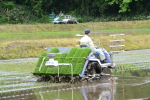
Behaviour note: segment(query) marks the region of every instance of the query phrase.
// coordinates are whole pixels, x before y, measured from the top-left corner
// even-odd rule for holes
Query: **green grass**
[[[49,24],[36,24],[32,25],[28,24],[2,25],[0,27],[0,59],[7,59],[22,58],[35,57],[39,57],[42,51],[44,53],[44,49],[48,47],[74,47],[79,44],[75,40],[80,39],[79,37],[75,37],[75,34],[84,34],[83,30],[87,29],[91,29],[91,32],[100,32],[98,33],[91,33],[91,38],[92,38],[94,42],[100,42],[102,47],[109,51],[110,51],[109,45],[110,43],[110,34],[125,34],[125,36],[123,37],[126,41],[124,43],[126,46],[122,49],[127,50],[148,49],[150,48],[150,45],[148,45],[150,36],[150,20],[145,20],[147,21],[130,21],[110,22],[97,22],[83,23],[71,25],[71,24],[64,25],[64,24],[59,25]]]
[[[66,31],[50,32],[52,31],[48,32],[44,32],[28,33],[0,33],[0,41],[4,41],[8,40],[6,41],[17,40],[15,39],[20,40],[31,40],[35,39],[33,40],[42,39],[48,39],[63,38],[72,38],[76,35],[74,34],[83,34],[84,36],[84,31],[83,33],[84,29],[83,31]],[[116,34],[116,33],[118,34],[125,33],[127,36],[128,34],[133,35],[146,35],[150,34],[150,29],[146,28],[148,29],[119,29],[103,30],[91,30],[91,32],[100,32],[101,35],[104,35],[109,36],[111,34]],[[92,34],[97,35],[96,33],[92,33]],[[123,31],[127,31],[128,32],[123,32]]]

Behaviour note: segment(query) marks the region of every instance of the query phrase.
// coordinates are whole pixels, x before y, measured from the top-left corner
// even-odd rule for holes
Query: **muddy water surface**
[[[13,61],[15,60],[0,61],[0,100],[150,100],[150,75],[149,73],[150,71],[147,67],[146,71],[145,69],[136,70],[132,71],[133,70],[115,72],[114,70],[113,74],[114,78],[113,78],[109,80],[104,78],[101,80],[90,82],[74,84],[64,83],[59,84],[55,83],[41,82],[36,82],[37,78],[31,74],[33,69],[32,66],[35,66],[37,60],[36,58],[32,60],[31,59],[27,60],[28,59],[18,60]],[[20,67],[16,67],[16,66],[16,65]]]
[[[6,79],[5,77],[5,79],[1,77],[1,79],[0,100],[138,100],[150,100],[150,79],[148,78],[138,77],[114,76],[115,80],[115,82],[109,81],[95,81],[86,83],[70,84],[67,83],[55,84],[45,82],[37,83],[35,79],[32,75],[23,75],[20,77],[14,77],[12,76]]]

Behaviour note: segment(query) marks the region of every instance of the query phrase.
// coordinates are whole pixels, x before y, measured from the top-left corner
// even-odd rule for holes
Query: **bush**
[[[0,24],[8,22],[6,21],[8,20],[6,15],[0,15]]]
[[[42,15],[42,17],[35,22],[39,23],[50,23],[49,16],[47,15]]]
[[[80,18],[77,18],[77,22],[82,23],[83,22],[82,18],[78,17]]]

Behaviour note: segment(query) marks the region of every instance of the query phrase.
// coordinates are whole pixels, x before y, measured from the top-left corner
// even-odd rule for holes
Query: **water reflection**
[[[95,81],[93,82],[84,83],[74,84],[65,84],[49,85],[46,83],[42,83],[44,84],[42,85],[47,84],[46,87],[30,89],[15,91],[10,91],[3,93],[0,94],[0,100],[18,100],[22,99],[29,100],[114,100],[113,97],[114,93],[115,95],[116,89],[115,84],[107,83],[100,83],[99,81]]]
[[[115,100],[150,100],[150,94],[149,96],[150,90],[150,80],[149,78],[139,77],[135,77],[131,76],[133,77],[125,76],[118,76],[117,84],[118,83],[116,90]]]
[[[115,78],[116,82],[112,83],[111,81],[106,78],[103,78],[106,80],[83,83],[74,84],[62,83],[60,84],[44,82],[40,83],[35,81],[35,76],[34,78],[32,74],[27,74],[21,73],[18,71],[16,72],[10,71],[10,66],[5,66],[3,67],[7,68],[5,72],[0,70],[0,100],[23,100],[21,99],[30,100],[150,100],[150,75],[149,62],[147,63],[137,63],[141,58],[142,57],[135,57],[134,59],[136,58],[136,60],[135,61],[131,55],[124,54],[128,57],[131,58],[134,63],[135,66],[127,66],[128,67],[132,67],[127,69],[126,70],[126,65],[124,68],[118,69],[118,68],[112,72]],[[20,63],[20,61],[25,61],[23,60],[13,60],[11,64],[11,69],[15,67],[12,66],[14,61],[16,63]],[[0,61],[1,64],[6,64],[11,62],[11,60],[7,60],[9,61]],[[125,61],[123,62],[128,63],[132,60],[129,59],[125,59],[129,61]],[[29,64],[28,63],[25,65],[29,66]],[[28,62],[29,62],[31,60],[30,58]],[[16,71],[17,67],[16,67],[15,71]],[[146,54],[149,53],[148,51]],[[149,61],[149,59],[146,60]],[[1,68],[3,68],[2,65]],[[139,55],[139,50],[138,53]],[[36,58],[35,61],[37,60]]]
[[[150,94],[149,96],[150,90],[150,79],[148,78],[139,77],[127,76],[122,76],[118,75],[120,76],[115,76],[115,82],[113,82],[109,80],[95,81],[91,82],[74,84],[66,83],[56,84],[58,83],[49,83],[45,82],[39,83],[33,82],[28,81],[27,84],[29,85],[28,88],[21,86],[20,88],[16,87],[11,87],[13,88],[8,87],[8,90],[3,90],[3,88],[1,88],[0,95],[0,100],[23,100],[21,99],[30,100],[138,100],[136,99],[143,100],[149,100],[150,98]],[[7,87],[7,84],[4,86]],[[13,86],[13,82],[12,85]],[[30,84],[31,82],[31,86]]]
[[[84,98],[84,100],[114,100],[114,97],[116,90],[115,84],[106,83],[108,84],[104,83],[94,83],[86,85],[89,87],[82,87],[81,90],[82,94]]]
[[[91,83],[74,84],[70,85],[72,84],[70,84],[62,86],[58,86],[54,88],[54,87],[50,89],[50,88],[46,90],[45,91],[45,92],[40,91],[37,95],[36,93],[38,99],[41,100],[114,100],[113,97],[116,91],[116,88],[114,84],[108,83],[93,82]]]
[[[36,100],[36,95],[32,94],[35,93],[31,90],[20,90],[22,91],[17,91],[2,93],[0,95],[0,100],[19,100],[23,99],[28,100]]]

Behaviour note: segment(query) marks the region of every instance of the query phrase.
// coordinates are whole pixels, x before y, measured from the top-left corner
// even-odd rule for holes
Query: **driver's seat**
[[[80,48],[87,48],[89,46],[85,44],[82,44],[81,43]]]

